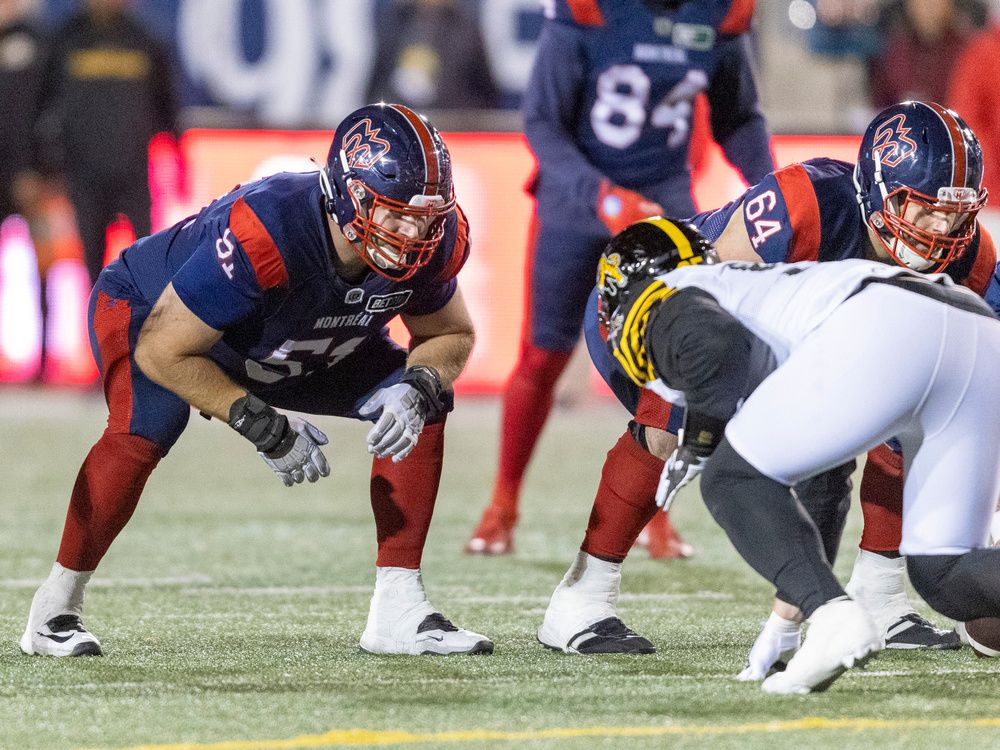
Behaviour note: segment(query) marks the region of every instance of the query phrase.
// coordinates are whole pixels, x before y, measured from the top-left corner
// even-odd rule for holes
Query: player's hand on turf
[[[607,180],[603,180],[599,189],[596,210],[598,218],[605,224],[612,235],[616,235],[632,223],[651,216],[661,215],[664,211],[662,207],[656,202],[648,199],[639,193],[617,185]]]
[[[685,446],[681,445],[676,448],[667,460],[661,473],[655,496],[657,506],[665,511],[669,510],[679,490],[695,479],[701,472],[708,457],[698,456]]]
[[[330,468],[327,460],[319,447],[328,443],[328,438],[323,432],[308,422],[297,417],[290,417],[288,421],[288,428],[285,436],[272,451],[258,453],[270,469],[271,468],[286,487],[306,481],[315,482],[321,477],[329,476]]]

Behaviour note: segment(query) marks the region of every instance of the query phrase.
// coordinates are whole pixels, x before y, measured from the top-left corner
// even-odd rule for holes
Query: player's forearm
[[[442,387],[447,390],[452,388],[454,382],[465,368],[472,350],[475,337],[473,331],[450,333],[432,337],[412,340],[410,353],[407,359],[407,366],[424,365],[434,368],[440,376]]]
[[[227,422],[230,416],[230,408],[234,401],[248,393],[237,385],[212,361],[203,355],[180,354],[170,355],[137,347],[136,360],[143,373],[153,381],[170,391],[200,411]]]

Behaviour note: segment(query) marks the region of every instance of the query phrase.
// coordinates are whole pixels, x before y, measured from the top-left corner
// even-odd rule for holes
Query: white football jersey
[[[711,294],[723,308],[771,347],[779,365],[785,361],[790,353],[803,338],[826,320],[833,311],[856,291],[866,279],[913,275],[954,287],[952,279],[942,274],[917,274],[900,266],[859,259],[820,263],[809,261],[787,264],[753,264],[737,261],[708,265],[686,266],[659,276],[659,280],[672,288],[697,287]]]

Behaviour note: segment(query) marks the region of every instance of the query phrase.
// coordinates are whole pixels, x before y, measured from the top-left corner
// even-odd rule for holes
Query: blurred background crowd
[[[211,162],[227,146],[246,153],[260,144],[240,139],[265,129],[272,143],[288,137],[287,131],[329,131],[344,115],[369,100],[399,101],[425,113],[445,133],[520,133],[519,107],[543,20],[541,0],[0,0],[0,222],[0,381],[92,382],[94,372],[86,348],[82,301],[101,264],[136,237],[165,226],[224,190],[203,175],[229,174]],[[757,3],[751,38],[763,111],[772,134],[848,136],[861,132],[875,110],[910,97],[954,106],[979,135],[986,153],[986,187],[999,196],[994,155],[1000,146],[1000,100],[993,88],[1000,75],[1000,0],[769,0]],[[82,40],[105,39],[115,54],[74,55]],[[259,175],[290,164],[261,158],[253,168]],[[527,227],[512,227],[509,243],[523,245]],[[460,188],[479,178],[471,173],[455,177]],[[509,191],[520,193],[524,183],[510,182]],[[40,309],[37,322],[25,310]],[[281,153],[297,151],[295,140]]]

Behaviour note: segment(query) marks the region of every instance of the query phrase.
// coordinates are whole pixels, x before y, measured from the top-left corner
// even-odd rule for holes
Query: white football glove
[[[289,417],[288,422],[288,435],[276,448],[269,452],[258,452],[261,457],[287,488],[302,481],[316,482],[321,477],[330,476],[330,467],[319,446],[328,444],[328,438],[323,432],[308,422],[298,417]]]
[[[371,417],[381,413],[367,436],[368,452],[379,458],[390,456],[395,464],[405,458],[415,446],[425,423],[426,413],[426,404],[419,391],[407,383],[398,383],[376,392],[359,410],[361,417]]]
[[[655,496],[656,505],[667,512],[670,508],[679,490],[695,479],[703,469],[708,457],[699,457],[688,448],[680,445],[673,452],[667,460],[661,473]]]
[[[765,679],[777,664],[781,670],[801,646],[801,626],[796,622],[782,618],[772,613],[771,617],[767,620],[749,652],[745,667],[736,679],[740,681],[756,681]]]

